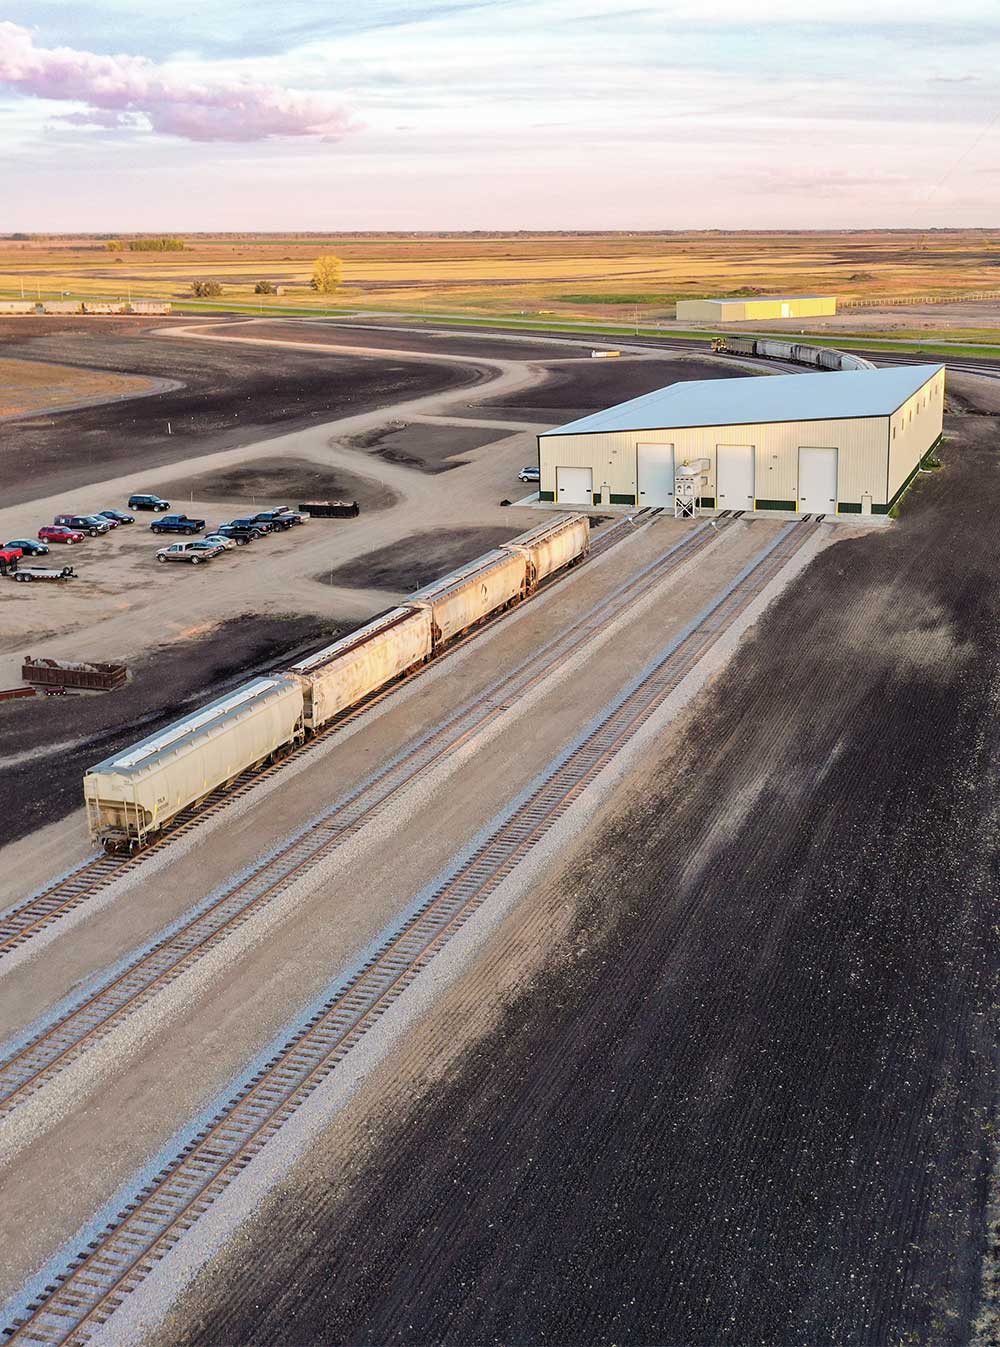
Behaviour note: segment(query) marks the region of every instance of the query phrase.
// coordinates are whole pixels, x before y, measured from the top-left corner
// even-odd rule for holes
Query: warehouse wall
[[[889,419],[888,488],[888,500],[892,499],[912,474],[927,451],[937,440],[942,431],[945,388],[945,371],[941,369]]]
[[[703,322],[730,322],[835,315],[837,310],[836,296],[785,300],[768,298],[736,300],[726,303],[720,303],[707,300],[678,300],[676,307],[676,319]],[[783,313],[783,305],[787,305],[790,313]]]
[[[788,300],[772,299],[747,300],[744,306],[744,319],[779,319],[783,317],[795,317],[828,316],[836,314],[837,303],[835,297],[812,297]],[[790,314],[783,314],[783,304],[787,304]]]
[[[759,508],[797,508],[799,447],[836,447],[838,451],[838,500],[860,506],[863,495],[870,494],[873,506],[887,506],[892,494],[887,492],[889,428],[885,417],[694,428],[570,435],[544,435],[539,437],[540,489],[542,499],[554,499],[557,466],[592,467],[596,503],[633,504],[637,501],[637,444],[649,442],[674,443],[676,464],[704,457],[713,464],[705,494],[714,499],[717,444],[751,444],[755,446],[756,477],[755,492]],[[934,435],[923,445],[918,458],[933,441]],[[927,417],[923,423],[930,431],[931,421]]]

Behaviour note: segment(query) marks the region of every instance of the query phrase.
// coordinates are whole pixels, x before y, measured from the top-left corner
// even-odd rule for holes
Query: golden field
[[[44,362],[0,358],[0,418],[23,416],[86,401],[104,401],[142,392],[153,386],[150,380],[141,377]]]
[[[101,239],[49,237],[0,240],[0,298],[29,298],[162,298],[177,303],[189,298],[192,280],[217,280],[225,289],[220,306],[250,304],[265,311],[293,307],[473,314],[496,317],[592,318],[623,322],[672,318],[677,297],[724,294],[746,287],[765,293],[833,292],[843,300],[970,295],[1000,287],[1000,231],[915,232],[610,235],[275,236],[271,235],[187,236],[184,252],[110,252]],[[336,296],[317,296],[308,286],[314,257],[331,251],[343,260],[343,286]],[[285,287],[281,297],[255,297],[252,287],[263,279]]]

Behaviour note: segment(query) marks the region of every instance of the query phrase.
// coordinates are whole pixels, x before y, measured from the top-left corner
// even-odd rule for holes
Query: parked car
[[[536,482],[540,482],[540,470],[538,466],[528,465],[521,469],[518,475],[519,480],[523,483]]]
[[[79,531],[92,537],[99,536],[110,532],[114,525],[108,520],[96,515],[80,515],[68,513],[62,513],[55,516],[53,523]]]
[[[207,539],[199,539],[187,545],[191,550],[200,552],[206,558],[216,556],[226,552],[232,544],[231,540],[226,539],[221,542],[214,542]]]
[[[97,512],[99,515],[111,521],[113,525],[128,525],[135,523],[135,517],[122,511],[115,509],[108,509]]]
[[[190,518],[184,514],[168,514],[150,525],[150,530],[157,534],[168,532],[180,533],[192,535],[201,531],[205,528],[206,520]]]
[[[28,539],[16,539],[8,542],[4,545],[6,549],[19,549],[24,556],[45,555],[49,553],[49,546],[39,541]]]
[[[195,543],[186,542],[175,543],[158,550],[155,557],[158,562],[181,561],[196,564],[206,560],[210,560],[221,553],[221,548],[205,548],[203,539]]]
[[[129,497],[128,504],[129,509],[142,510],[150,510],[158,512],[164,512],[170,510],[170,502],[165,500],[154,494],[134,494]]]
[[[266,534],[274,530],[274,525],[267,521],[256,516],[248,516],[234,519],[229,523],[236,528],[254,529],[260,534]]]
[[[283,507],[279,509],[260,512],[253,517],[254,521],[258,524],[268,524],[273,531],[286,531],[295,525],[301,525],[304,521],[302,516]]]
[[[306,515],[287,506],[282,506],[274,508],[274,513],[289,518],[293,525],[300,525],[306,523]]]
[[[263,536],[261,530],[254,526],[246,525],[221,524],[213,531],[215,535],[220,535],[235,542],[237,546],[244,546],[258,539]]]
[[[7,546],[9,547],[0,548],[0,575],[13,574],[17,569],[23,554],[20,548]]]
[[[213,533],[206,536],[202,541],[216,546],[225,550],[235,549],[239,544],[238,539],[218,533]]]
[[[55,542],[70,544],[78,543],[84,541],[85,534],[77,530],[61,525],[48,525],[39,528],[37,536],[42,541],[50,543]]]

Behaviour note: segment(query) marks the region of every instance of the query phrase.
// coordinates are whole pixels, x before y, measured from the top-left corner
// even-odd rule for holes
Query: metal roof
[[[137,767],[145,767],[155,758],[166,751],[178,748],[186,741],[192,740],[208,726],[225,718],[270,694],[277,689],[284,691],[292,681],[286,675],[273,678],[259,677],[221,698],[171,724],[167,727],[88,769],[88,772],[128,772]]]
[[[832,299],[836,297],[832,295],[800,294],[786,295],[763,295],[720,297],[707,298],[693,301],[716,304],[754,303],[761,302],[786,302],[798,300]]]
[[[857,371],[765,376],[678,382],[545,432],[542,436],[697,427],[807,421],[889,416],[944,366],[920,365]]]

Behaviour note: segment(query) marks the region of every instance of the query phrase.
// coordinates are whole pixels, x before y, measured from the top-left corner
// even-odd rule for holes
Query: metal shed
[[[766,376],[676,383],[539,435],[540,499],[566,507],[610,505],[673,507],[676,467],[705,459],[703,508],[886,514],[941,436],[945,383],[944,366],[922,365],[835,373]]]
[[[676,306],[677,320],[714,323],[772,320],[836,315],[837,301],[835,296],[797,295],[679,300]]]

